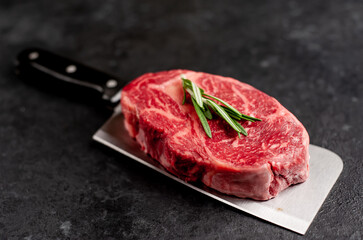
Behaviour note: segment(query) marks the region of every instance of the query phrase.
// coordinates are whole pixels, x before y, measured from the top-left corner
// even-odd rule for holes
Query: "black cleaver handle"
[[[92,98],[96,98],[103,101],[107,106],[112,107],[116,106],[119,102],[120,96],[120,91],[122,87],[122,81],[114,76],[81,64],[77,62],[42,49],[36,48],[31,48],[23,50],[19,53],[16,60],[17,74],[18,74],[27,81],[41,86],[41,87],[57,89],[60,91],[66,91],[66,93],[76,93],[83,97],[89,94]]]

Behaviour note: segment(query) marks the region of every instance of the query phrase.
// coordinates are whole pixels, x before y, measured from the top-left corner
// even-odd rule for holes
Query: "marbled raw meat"
[[[205,73],[186,70],[172,70],[155,73],[148,73],[139,77],[127,85],[122,91],[121,105],[125,119],[124,123],[131,137],[135,138],[142,150],[158,161],[166,170],[187,181],[201,181],[207,186],[220,192],[244,198],[250,198],[258,200],[266,200],[274,197],[281,191],[291,185],[303,182],[307,179],[309,167],[309,155],[308,151],[309,139],[308,133],[296,117],[285,108],[275,99],[249,85],[230,78]],[[208,120],[213,137],[209,138],[204,131],[188,95],[186,104],[182,105],[183,93],[182,87],[181,74],[185,75],[208,93],[224,100],[245,114],[260,118],[261,122],[240,122],[248,133],[247,137],[243,136],[239,139],[236,131],[231,128],[224,120],[216,116],[212,120]]]

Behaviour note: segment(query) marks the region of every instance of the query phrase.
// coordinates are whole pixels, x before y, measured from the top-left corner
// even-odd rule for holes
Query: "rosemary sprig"
[[[185,104],[186,96],[187,91],[191,97],[193,105],[205,131],[208,137],[212,138],[212,134],[207,119],[211,120],[213,118],[211,110],[226,121],[237,133],[240,139],[241,137],[241,133],[246,136],[248,135],[247,131],[244,128],[238,121],[243,119],[249,121],[253,122],[262,120],[260,119],[240,113],[239,111],[225,101],[221,99],[205,93],[203,89],[199,88],[195,83],[188,79],[182,73],[181,77],[183,84],[183,89],[184,95],[182,104]],[[214,100],[219,102],[223,104],[218,104],[212,100]]]

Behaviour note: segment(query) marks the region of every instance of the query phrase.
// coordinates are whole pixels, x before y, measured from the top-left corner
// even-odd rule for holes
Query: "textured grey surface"
[[[0,3],[0,197],[0,239],[264,239],[272,237],[279,239],[361,239],[363,234],[362,169],[363,106],[363,3],[359,1],[265,1],[257,3],[242,1],[92,1],[5,1]],[[87,104],[53,95],[24,84],[12,72],[12,61],[19,50],[32,46],[43,47],[116,74],[128,81],[145,72],[179,68],[203,71],[233,77],[249,83],[275,97],[301,120],[310,134],[312,143],[332,150],[342,157],[345,165],[342,174],[307,233],[304,237],[242,213],[191,190],[91,141],[91,136],[108,117],[101,110]]]

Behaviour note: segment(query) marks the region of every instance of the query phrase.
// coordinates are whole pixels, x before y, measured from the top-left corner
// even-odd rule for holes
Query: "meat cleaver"
[[[123,83],[120,79],[69,59],[41,49],[34,48],[24,50],[18,54],[16,62],[16,71],[24,80],[31,80],[32,83],[37,82],[41,86],[57,85],[61,89],[67,89],[67,94],[71,93],[70,88],[79,95],[79,91],[92,97],[92,102],[98,100],[103,105],[113,110],[113,114],[109,119],[93,136],[94,140],[113,149],[134,160],[170,178],[199,192],[242,211],[277,225],[291,230],[300,234],[305,234],[310,225],[340,174],[343,168],[343,163],[340,157],[331,151],[311,144],[309,148],[310,156],[310,176],[306,182],[292,186],[280,193],[276,198],[266,201],[259,201],[247,199],[242,199],[217,192],[199,183],[187,183],[168,172],[157,162],[141,151],[135,140],[130,137],[124,127],[122,110],[119,104]]]

